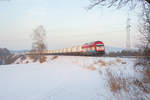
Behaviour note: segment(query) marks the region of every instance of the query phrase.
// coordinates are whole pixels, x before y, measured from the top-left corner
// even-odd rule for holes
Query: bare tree
[[[145,4],[144,6],[143,4],[143,15],[142,13],[143,17],[142,15],[142,21],[139,26],[139,31],[141,34],[141,44],[140,47],[141,45],[140,49],[141,48],[143,52],[142,51],[142,55],[144,58],[144,62],[142,63],[147,64],[149,65],[150,61],[149,63],[150,59],[150,6]]]
[[[35,29],[33,30],[33,34],[32,41],[33,39],[32,47],[31,51],[35,53],[32,57],[36,60],[39,60],[41,63],[45,57],[44,56],[43,52],[47,49],[46,44],[46,32],[43,26],[41,25],[39,26]]]
[[[90,0],[91,3],[88,7],[88,9],[92,9],[94,7],[99,5],[102,6],[110,7],[114,6],[118,8],[119,8],[123,7],[127,5],[131,8],[133,8],[140,3],[144,3],[142,2],[150,4],[150,0]]]

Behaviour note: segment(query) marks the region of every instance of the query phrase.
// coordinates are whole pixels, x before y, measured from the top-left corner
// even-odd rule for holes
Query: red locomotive
[[[85,55],[101,55],[105,53],[104,43],[100,41],[94,41],[96,42],[87,43],[82,46],[82,54]]]

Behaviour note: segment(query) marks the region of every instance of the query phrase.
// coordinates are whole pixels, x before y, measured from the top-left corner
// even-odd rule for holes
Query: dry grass
[[[137,80],[137,78],[134,82],[134,86],[135,84],[139,89],[145,93],[150,94],[150,67],[148,66],[143,66],[145,62],[143,64],[142,60],[141,62],[139,61],[143,59],[141,59],[139,60],[138,58],[138,62],[134,65],[134,68],[135,72],[142,74],[142,76],[143,76],[141,80]],[[150,98],[148,99],[149,100],[150,100]]]
[[[29,59],[33,61],[34,62],[35,62],[39,59],[34,55],[28,55]]]
[[[110,62],[107,64],[112,65],[114,65],[116,63],[112,61],[108,61]]]
[[[100,63],[102,67],[103,66],[106,66],[106,62],[100,59],[99,61],[98,59],[98,63]]]
[[[25,60],[27,57],[25,55],[21,57],[21,60]]]
[[[121,62],[121,64],[126,64],[126,62]]]
[[[40,59],[40,63],[42,63],[46,62],[47,58],[48,57],[43,56],[45,57],[43,57]]]
[[[5,64],[10,64],[14,63],[17,59],[24,56],[25,55],[10,55],[6,57],[5,60]]]
[[[54,60],[58,58],[58,56],[54,56],[50,59],[53,60]]]
[[[28,62],[30,61],[26,61],[26,64],[30,63]]]
[[[149,70],[148,68],[144,70],[143,74],[143,78],[142,82],[144,83],[143,87],[140,88],[142,88],[144,92],[149,93],[150,93],[150,68]]]
[[[121,88],[122,89],[126,92],[128,92],[127,88],[126,87],[126,80],[124,78],[118,77],[113,76],[111,72],[109,71],[107,71],[108,77],[108,82],[110,89],[113,93],[117,93],[120,92]]]
[[[91,65],[88,67],[87,68],[92,71],[97,70],[95,69],[97,68],[92,65]]]
[[[48,58],[43,55],[28,55],[29,59],[33,59],[31,60],[34,62],[40,61],[38,62],[42,63],[46,62],[47,59]]]
[[[150,83],[150,69],[149,71],[148,69],[144,71],[145,80],[147,80],[144,82],[149,83]]]
[[[124,91],[127,96],[128,96],[130,97],[126,100],[150,100],[150,98],[149,97],[145,95],[145,93],[148,94],[150,93],[143,83],[143,82],[139,80],[134,78],[135,77],[122,78],[124,77],[114,76],[109,70],[107,71],[108,77],[108,84],[112,93],[114,94],[112,95],[116,97],[116,100],[122,100],[122,91]]]
[[[120,63],[121,61],[121,59],[120,58],[116,58],[116,62]]]
[[[116,62],[124,64],[126,64],[126,62],[122,62],[120,58],[116,58],[116,60],[112,61],[106,62],[100,59],[96,62],[93,63],[95,64],[99,64],[99,62],[101,66],[111,65],[109,66],[114,65],[116,64]]]
[[[138,58],[136,61],[135,65],[134,66],[134,70],[137,72],[141,73],[143,76],[141,81],[143,85],[146,90],[146,92],[143,88],[144,92],[150,93],[150,64],[149,63],[150,59],[148,59],[141,57],[142,58]],[[140,71],[139,69],[140,67]],[[141,69],[142,67],[142,71]]]
[[[20,64],[18,61],[16,64]]]
[[[135,79],[133,83],[135,83],[133,84],[140,88],[143,92],[148,93],[147,89],[145,88],[141,80],[140,82],[137,78],[136,81]]]

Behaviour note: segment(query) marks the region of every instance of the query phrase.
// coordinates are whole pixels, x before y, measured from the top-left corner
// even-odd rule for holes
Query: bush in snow
[[[58,58],[58,56],[54,56],[50,59],[53,60],[54,60]]]

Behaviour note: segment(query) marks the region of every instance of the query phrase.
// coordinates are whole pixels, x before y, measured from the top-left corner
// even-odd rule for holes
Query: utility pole
[[[129,50],[131,47],[130,34],[130,29],[131,27],[130,22],[131,18],[130,20],[129,15],[128,13],[127,21],[126,25],[127,23],[126,28],[126,48]]]

